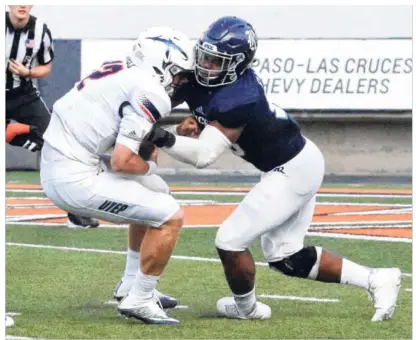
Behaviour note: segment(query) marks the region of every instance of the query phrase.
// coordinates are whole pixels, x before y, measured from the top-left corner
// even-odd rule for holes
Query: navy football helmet
[[[258,39],[252,25],[244,20],[234,16],[227,16],[219,19],[212,23],[208,29],[198,41],[196,48],[196,53],[195,76],[198,83],[204,86],[211,87],[221,86],[232,83],[237,80],[240,75],[252,64],[257,48]]]

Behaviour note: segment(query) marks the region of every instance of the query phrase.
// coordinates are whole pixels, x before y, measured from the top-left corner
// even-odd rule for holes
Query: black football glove
[[[175,135],[159,127],[154,125],[147,135],[145,137],[147,140],[159,147],[172,147],[175,143],[176,139]]]
[[[155,148],[155,146],[153,143],[146,139],[144,139],[141,143],[140,145],[138,154],[146,161],[148,161]]]

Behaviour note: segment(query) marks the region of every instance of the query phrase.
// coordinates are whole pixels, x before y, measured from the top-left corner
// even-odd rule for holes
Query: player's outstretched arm
[[[231,144],[237,140],[241,134],[242,128],[231,129],[223,127],[219,122],[214,121],[203,130],[198,139],[181,136],[177,136],[160,128],[154,128],[147,137],[151,141],[156,145],[163,148],[163,150],[176,159],[199,168],[204,168],[213,163],[226,149],[230,148]]]

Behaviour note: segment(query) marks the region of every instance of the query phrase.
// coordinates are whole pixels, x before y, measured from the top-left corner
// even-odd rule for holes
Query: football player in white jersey
[[[161,274],[169,260],[183,222],[183,212],[163,181],[155,175],[157,155],[157,147],[145,161],[138,153],[143,138],[157,120],[168,115],[171,110],[171,95],[186,81],[188,73],[192,71],[194,63],[193,43],[181,32],[165,27],[155,27],[142,32],[136,42],[132,53],[123,60],[106,62],[98,69],[79,82],[65,95],[55,103],[50,124],[44,135],[45,142],[41,159],[41,182],[46,195],[59,207],[67,211],[119,224],[129,224],[129,249],[135,253],[130,264],[135,271],[128,293],[118,305],[118,310],[122,315],[135,318],[151,324],[178,324],[178,320],[169,317],[161,307],[155,289]],[[104,166],[100,158],[110,147],[114,147],[108,167]]]

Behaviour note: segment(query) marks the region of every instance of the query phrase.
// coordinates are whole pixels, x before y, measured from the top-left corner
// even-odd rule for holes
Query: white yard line
[[[41,189],[6,189],[6,192],[13,192],[20,193],[18,192],[25,193],[43,193],[45,192]]]
[[[27,222],[32,221],[50,219],[61,218],[65,218],[68,216],[65,214],[40,214],[38,215],[30,215],[10,216],[6,216],[6,223],[13,222]]]
[[[366,240],[386,242],[412,243],[412,239],[410,238],[387,237],[383,236],[361,235],[338,233],[333,233],[314,231],[311,230],[307,232],[308,236],[331,238],[351,239],[358,240]],[[6,221],[7,225],[12,226],[30,226],[37,227],[35,226],[56,227],[64,227],[68,225],[65,223],[46,223],[32,222],[28,222],[24,221]],[[217,228],[219,225],[187,225],[182,228]],[[128,227],[128,225],[107,225],[103,224],[98,228],[103,228],[124,229]],[[336,226],[326,227],[328,228],[320,227],[323,229],[355,229],[348,225],[342,225]],[[373,224],[371,225],[360,225],[359,229],[360,228],[373,228],[376,226]],[[400,227],[411,227],[411,225],[405,225],[401,224]],[[316,229],[320,229],[319,225],[315,225]]]
[[[410,194],[359,194],[337,193],[318,193],[317,196],[318,198],[323,197],[334,197],[355,198],[410,198],[413,196]],[[237,191],[230,192],[226,192],[220,191],[222,192],[206,191],[174,191],[172,195],[201,195],[224,196],[245,196],[248,192],[235,192]]]
[[[340,229],[363,229],[370,228],[368,229],[374,228],[381,229],[402,228],[411,228],[413,224],[404,222],[400,224],[381,224],[373,225],[375,224],[361,225],[352,225],[348,224],[340,225],[322,226],[324,225],[319,226],[315,226],[314,230],[315,229],[323,230]]]
[[[114,306],[118,305],[118,302],[115,300],[109,300],[104,302],[105,305],[116,305]],[[190,307],[186,305],[177,305],[177,306],[172,309],[189,309]]]
[[[367,206],[386,207],[402,207],[411,208],[413,204],[409,204],[393,203],[392,204],[386,203],[362,203],[342,202],[317,202],[316,205],[321,205],[326,206],[324,205],[337,206]]]
[[[311,231],[306,234],[309,236],[316,237],[345,239],[362,240],[378,241],[385,242],[410,243],[412,243],[412,239],[391,237],[377,236],[364,235],[346,234],[337,233],[319,232]]]
[[[119,251],[102,249],[86,248],[69,247],[59,246],[46,245],[36,244],[18,243],[12,242],[6,242],[7,247],[8,246],[24,247],[31,248],[47,249],[67,251],[86,252],[96,253],[111,254],[124,255],[127,253],[124,251]],[[172,257],[173,259],[189,261],[206,262],[216,263],[220,263],[220,259],[216,258],[212,258],[200,257],[189,256],[173,255]],[[268,266],[268,263],[262,262],[255,262],[256,265],[261,266]],[[403,276],[411,277],[413,274],[404,273]]]
[[[14,208],[18,209],[27,208],[36,208],[34,209],[43,208],[57,208],[50,200],[49,202],[41,203],[28,203],[8,204],[7,203],[6,208]],[[211,205],[224,205],[221,203],[217,203],[216,201],[212,200],[177,200],[178,204],[182,205],[183,206],[190,206]],[[229,203],[224,203],[227,204],[231,204]]]
[[[319,206],[364,206],[379,207],[406,208],[411,209],[413,204],[404,204],[394,203],[390,204],[386,203],[362,203],[340,202],[332,202],[317,202],[316,205]],[[184,204],[187,203],[191,204],[194,203],[204,203],[212,205],[236,205],[240,202],[221,202],[214,200],[207,200],[185,199],[177,199],[178,203]],[[8,199],[17,200],[43,200],[52,203],[47,197],[19,197],[13,196],[15,197],[6,197],[6,203]],[[23,204],[9,204],[6,206],[15,206],[24,205]],[[30,205],[35,205],[44,206],[45,204],[40,203],[32,204]]]
[[[339,299],[325,298],[305,297],[290,296],[280,295],[261,294],[256,296],[263,298],[285,300],[305,301],[310,302],[337,302],[341,301]]]
[[[11,199],[34,199],[45,200],[49,200],[49,199],[46,195],[30,196],[10,195],[6,194],[6,200]]]
[[[413,194],[359,194],[337,193],[318,193],[316,197],[340,197],[363,198],[411,198]],[[195,195],[218,196],[244,196],[248,193],[240,191],[241,192],[232,191],[228,192],[222,191],[217,192],[215,191],[173,191],[172,194],[175,195],[190,195],[195,196]],[[33,193],[43,193],[43,189],[6,189],[6,192],[12,192]]]
[[[400,228],[404,227],[408,228],[412,227],[411,221],[407,222],[403,221],[365,221],[361,222],[314,222],[310,225],[318,229],[342,229],[355,228],[359,229],[366,228],[393,228],[395,227]],[[66,218],[66,215],[24,215],[22,216],[12,216],[6,217],[6,224],[10,225],[45,226],[65,226],[67,223],[55,222],[31,222],[31,221],[52,219],[59,218]],[[122,228],[127,228],[128,224],[108,224],[104,223],[100,224],[100,228],[113,228],[117,229]],[[184,225],[183,228],[216,228],[220,225],[201,224],[203,225]]]
[[[405,207],[407,208],[398,208],[379,210],[362,211],[348,212],[339,212],[329,213],[326,215],[337,216],[360,215],[368,215],[397,214],[403,214],[412,213],[412,208],[410,207],[411,208]]]
[[[45,202],[46,203],[29,204],[31,203],[23,204],[6,204],[6,208],[14,209],[25,208],[33,208],[37,209],[42,208],[56,208],[56,207],[53,203],[49,203]]]

